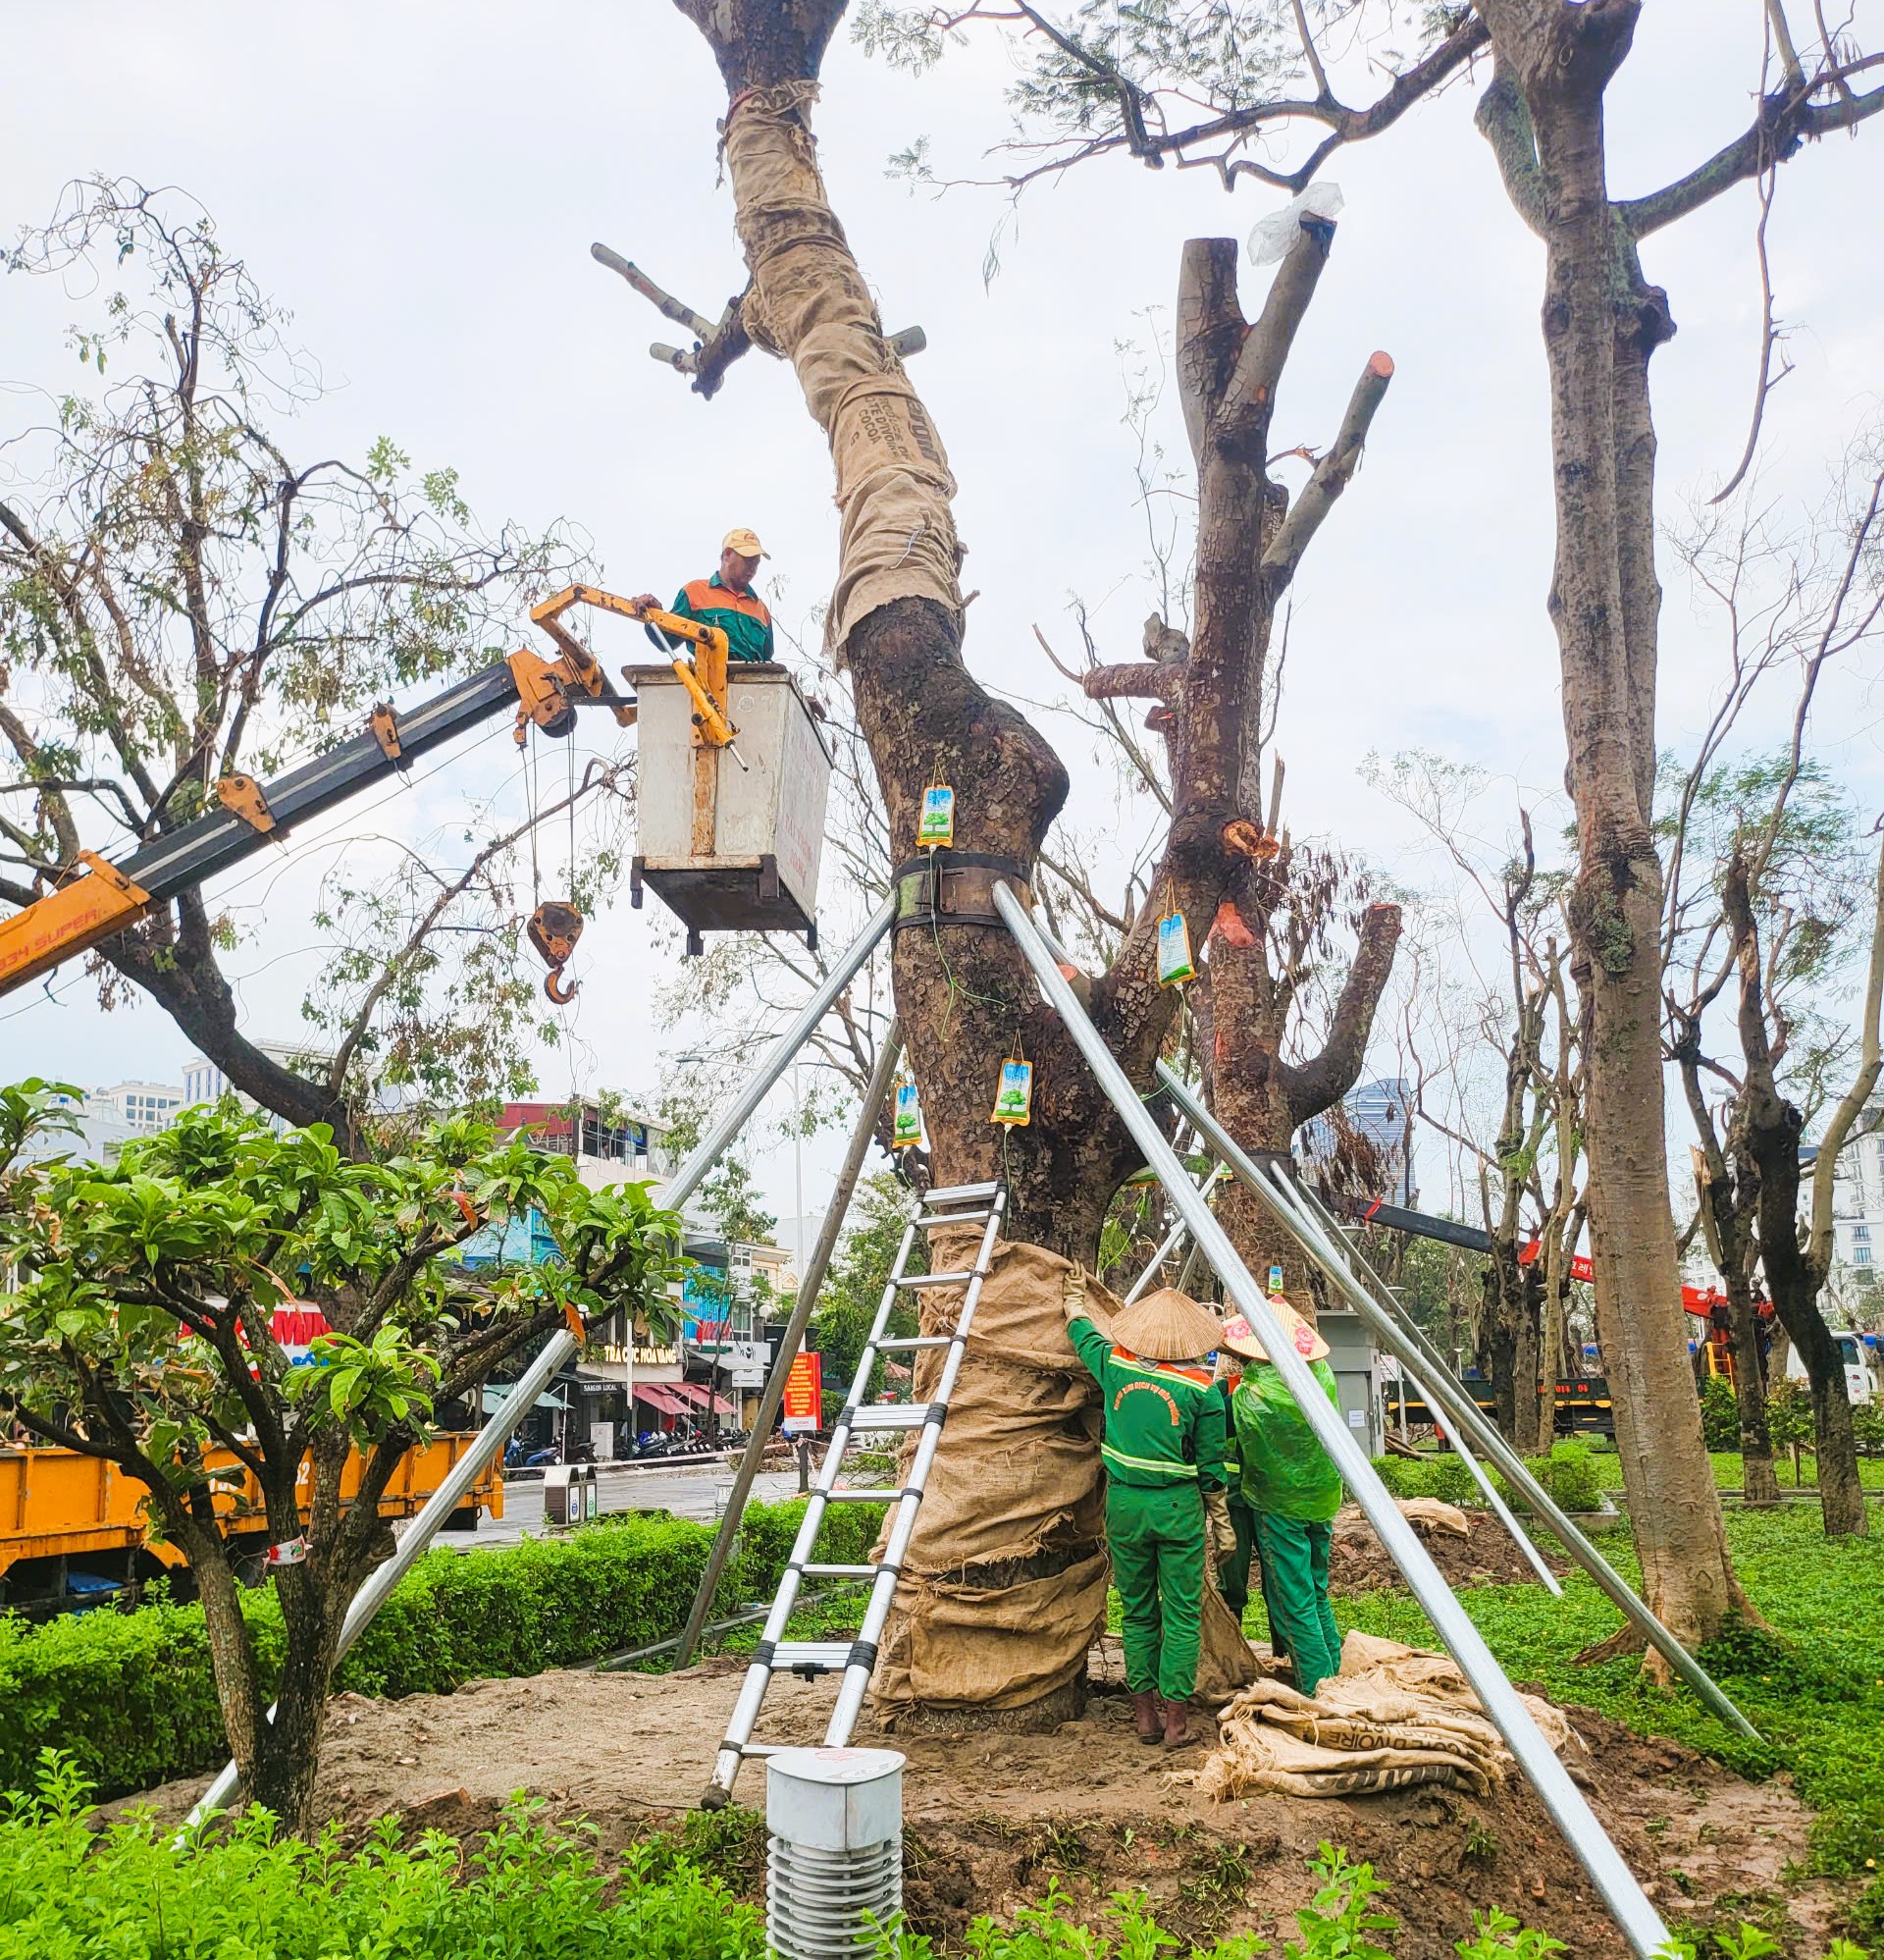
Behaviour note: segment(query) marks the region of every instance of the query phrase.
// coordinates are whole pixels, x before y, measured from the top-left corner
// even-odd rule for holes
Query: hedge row
[[[1376,1458],[1374,1465],[1390,1492],[1398,1498],[1429,1497],[1463,1508],[1483,1506],[1484,1496],[1463,1460],[1450,1451],[1411,1458],[1389,1456]],[[1547,1457],[1525,1459],[1528,1470],[1561,1510],[1572,1512],[1599,1510],[1604,1499],[1598,1473],[1586,1443],[1558,1442]],[[1528,1510],[1528,1505],[1493,1466],[1488,1470],[1493,1484],[1515,1511]]]
[[[386,1698],[452,1690],[469,1678],[526,1675],[657,1641],[675,1632],[705,1569],[711,1529],[662,1513],[625,1513],[558,1538],[527,1540],[512,1549],[465,1554],[435,1550],[415,1564],[343,1663],[335,1686]],[[36,1625],[0,1616],[0,1789],[31,1788],[42,1748],[68,1751],[85,1781],[107,1799],[220,1766],[228,1757],[200,1606],[160,1603],[125,1615],[99,1611]],[[803,1513],[803,1501],[750,1507],[715,1601],[723,1613],[773,1591]],[[833,1507],[818,1546],[829,1563],[862,1563],[881,1519],[874,1507]],[[244,1608],[271,1691],[281,1664],[283,1637],[277,1596],[266,1586],[246,1596]]]

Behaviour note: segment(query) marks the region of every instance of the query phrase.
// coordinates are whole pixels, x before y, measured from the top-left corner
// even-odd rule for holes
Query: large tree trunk
[[[1798,1149],[1803,1124],[1799,1111],[1773,1094],[1758,1098],[1747,1141],[1758,1164],[1760,1176],[1759,1213],[1761,1259],[1775,1311],[1806,1368],[1813,1414],[1818,1480],[1826,1535],[1866,1535],[1868,1518],[1860,1477],[1843,1358],[1817,1302],[1824,1279],[1800,1243]]]
[[[1759,1255],[1776,1313],[1806,1364],[1810,1384],[1824,1526],[1828,1535],[1863,1535],[1868,1528],[1842,1358],[1817,1304],[1831,1259],[1830,1192],[1815,1185],[1813,1228],[1806,1241],[1799,1215],[1803,1115],[1780,1091],[1766,1019],[1763,969],[1746,856],[1736,851],[1722,882],[1723,909],[1732,933],[1740,983],[1737,1019],[1746,1071],[1737,1142],[1756,1177]],[[1829,1174],[1856,1111],[1866,1101],[1878,1071],[1877,1019],[1884,986],[1884,863],[1881,858],[1875,932],[1861,1036],[1862,1056],[1858,1078],[1839,1106],[1823,1140],[1818,1171]]]
[[[1652,834],[1657,588],[1653,567],[1653,439],[1647,390],[1647,357],[1671,329],[1657,296],[1642,288],[1610,208],[1605,172],[1602,93],[1627,50],[1637,10],[1629,1],[1551,10],[1546,25],[1522,0],[1487,0],[1485,11],[1507,93],[1483,119],[1517,110],[1536,146],[1527,159],[1500,147],[1500,161],[1547,249],[1542,323],[1550,382],[1557,546],[1548,609],[1559,640],[1570,790],[1577,816],[1578,867],[1569,906],[1588,1082],[1589,1194],[1599,1338],[1617,1413],[1617,1438],[1648,1604],[1690,1645],[1711,1636],[1744,1599],[1734,1577],[1688,1358],[1667,1171],[1662,1089],[1660,929],[1663,880]]]

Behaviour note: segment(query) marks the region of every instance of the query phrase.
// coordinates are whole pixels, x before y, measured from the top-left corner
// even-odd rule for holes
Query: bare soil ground
[[[1115,1888],[1146,1890],[1164,1924],[1193,1940],[1250,1927],[1283,1939],[1312,1890],[1303,1863],[1325,1838],[1375,1864],[1406,1928],[1393,1943],[1404,1960],[1444,1960],[1480,1911],[1495,1904],[1566,1941],[1573,1955],[1620,1960],[1626,1949],[1538,1799],[1517,1779],[1488,1802],[1453,1791],[1416,1791],[1331,1802],[1261,1796],[1220,1806],[1173,1775],[1202,1762],[1202,1749],[1169,1757],[1136,1744],[1114,1654],[1102,1650],[1088,1713],[1046,1736],[973,1732],[894,1739],[906,1755],[906,1905],[916,1928],[953,1946],[974,1914],[1006,1916],[1058,1881],[1095,1915]],[[745,1663],[728,1657],[671,1675],[557,1672],[388,1703],[342,1694],[330,1710],[320,1787],[323,1807],[354,1838],[376,1818],[396,1812],[410,1830],[477,1831],[517,1789],[543,1798],[552,1819],[591,1822],[605,1852],[682,1820],[701,1793]],[[1644,1742],[1594,1712],[1572,1711],[1587,1751],[1571,1758],[1572,1773],[1669,1920],[1732,1917],[1760,1895],[1778,1895],[1786,1863],[1804,1854],[1809,1814],[1783,1786],[1751,1784],[1672,1742]],[[762,1736],[787,1743],[819,1741],[834,1686],[779,1678],[768,1699]],[[1822,1952],[1830,1897],[1792,1886],[1786,1906],[1802,1944]],[[749,1828],[730,1878],[753,1897],[762,1890],[762,1845]],[[204,1786],[201,1779],[149,1793],[164,1818],[180,1817]],[[738,1792],[743,1803],[763,1806],[763,1770],[750,1765]]]
[[[1466,1510],[1469,1533],[1464,1539],[1450,1532],[1416,1525],[1419,1536],[1449,1585],[1455,1590],[1467,1585],[1539,1583],[1536,1571],[1495,1515]],[[1357,1505],[1341,1510],[1334,1521],[1330,1576],[1330,1592],[1346,1595],[1373,1590],[1405,1589],[1405,1580]],[[1572,1569],[1571,1562],[1546,1547],[1540,1547],[1550,1569],[1560,1577]]]

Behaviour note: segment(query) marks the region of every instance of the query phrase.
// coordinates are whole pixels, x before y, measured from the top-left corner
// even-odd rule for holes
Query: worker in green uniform
[[[1242,1493],[1250,1511],[1273,1653],[1290,1662],[1296,1689],[1312,1696],[1322,1680],[1340,1671],[1340,1642],[1328,1590],[1332,1522],[1343,1500],[1342,1479],[1247,1320],[1238,1314],[1223,1324],[1222,1345],[1246,1363],[1230,1404],[1240,1454]],[[1277,1295],[1266,1303],[1331,1402],[1338,1407],[1338,1386],[1326,1358],[1330,1350],[1313,1327]]]
[[[1185,1706],[1195,1687],[1209,1531],[1207,1500],[1214,1495],[1221,1518],[1226,1426],[1223,1401],[1214,1384],[1211,1357],[1219,1342],[1218,1320],[1209,1311],[1175,1289],[1164,1289],[1117,1312],[1107,1333],[1085,1311],[1085,1275],[1075,1267],[1065,1290],[1069,1336],[1081,1361],[1100,1384],[1104,1403],[1103,1457],[1108,1475],[1107,1529],[1115,1584],[1121,1597],[1125,1667],[1139,1741],[1173,1750],[1192,1741]]]
[[[706,579],[689,581],[681,590],[670,609],[673,613],[727,632],[729,659],[734,662],[768,662],[774,658],[773,626],[768,608],[752,588],[761,560],[767,556],[752,529],[742,527],[729,531],[723,538],[718,570]],[[633,603],[641,608],[657,609],[659,601],[652,594],[642,594]],[[672,652],[656,626],[649,625],[648,634],[663,651]]]
[[[1232,1415],[1232,1395],[1240,1376],[1240,1360],[1227,1351],[1220,1352],[1216,1384],[1226,1409],[1225,1509],[1230,1528],[1229,1547],[1216,1561],[1218,1587],[1222,1597],[1240,1621],[1248,1602],[1254,1541],[1254,1517],[1242,1491],[1240,1448]]]

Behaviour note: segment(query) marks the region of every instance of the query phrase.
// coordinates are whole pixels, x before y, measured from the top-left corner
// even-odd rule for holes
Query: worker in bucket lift
[[[1341,1477],[1248,1321],[1240,1313],[1223,1323],[1222,1346],[1244,1362],[1241,1379],[1230,1401],[1240,1455],[1242,1493],[1251,1512],[1273,1653],[1290,1662],[1295,1689],[1312,1696],[1323,1680],[1340,1671],[1340,1642],[1328,1590],[1332,1522],[1344,1498]],[[1266,1304],[1329,1400],[1338,1407],[1338,1386],[1326,1358],[1330,1350],[1316,1330],[1277,1294]]]
[[[1078,1357],[1100,1384],[1104,1404],[1103,1458],[1108,1475],[1107,1529],[1115,1584],[1121,1596],[1125,1666],[1139,1742],[1175,1750],[1192,1741],[1185,1707],[1195,1688],[1208,1541],[1214,1529],[1220,1543],[1230,1528],[1224,1506],[1225,1408],[1212,1377],[1219,1326],[1211,1312],[1175,1289],[1163,1289],[1116,1312],[1108,1333],[1086,1311],[1086,1274],[1074,1267],[1063,1291],[1069,1337]]]
[[[751,662],[769,662],[774,658],[773,626],[768,608],[752,588],[762,558],[768,556],[752,529],[741,527],[729,531],[722,541],[718,570],[707,578],[691,581],[682,587],[669,609],[674,613],[727,633],[730,661]],[[649,637],[669,654],[675,651],[654,625],[647,627]],[[634,602],[638,608],[658,609],[658,600],[652,594],[642,594]]]

